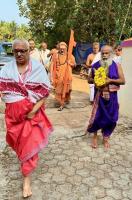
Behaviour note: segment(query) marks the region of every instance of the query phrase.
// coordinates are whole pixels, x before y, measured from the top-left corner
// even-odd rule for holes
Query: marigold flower
[[[97,87],[101,87],[101,86],[105,85],[107,76],[106,73],[105,67],[102,66],[100,67],[96,70],[95,71],[94,81]]]

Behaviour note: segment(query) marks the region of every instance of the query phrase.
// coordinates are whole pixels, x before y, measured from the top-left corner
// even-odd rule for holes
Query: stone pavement
[[[71,105],[60,113],[54,108],[52,96],[47,103],[47,113],[49,117],[54,125],[54,131],[49,140],[49,144],[40,154],[40,161],[37,170],[33,173],[32,182],[33,196],[28,199],[35,200],[94,200],[98,199],[103,200],[132,200],[132,120],[121,116],[117,127],[111,139],[111,148],[107,151],[103,149],[101,133],[99,136],[99,148],[95,150],[90,147],[91,137],[92,136],[84,135],[88,120],[90,116],[91,107],[88,103],[88,95],[85,93],[73,92]],[[3,119],[4,115],[2,113],[0,116],[0,192],[0,200],[20,200],[22,199],[21,195],[22,185],[21,175],[19,171],[19,165],[14,153],[5,144],[5,127]]]

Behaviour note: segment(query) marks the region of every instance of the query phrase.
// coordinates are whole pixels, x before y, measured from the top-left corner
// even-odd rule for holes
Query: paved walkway
[[[48,146],[40,154],[39,166],[32,176],[32,180],[33,196],[29,199],[34,200],[94,200],[98,199],[103,200],[132,200],[132,120],[121,116],[117,127],[111,139],[111,148],[107,151],[103,149],[101,134],[99,134],[99,147],[96,151],[90,147],[91,137],[92,136],[84,135],[85,129],[90,115],[91,107],[88,103],[88,95],[85,93],[73,92],[71,105],[59,113],[53,104],[54,102],[51,96],[47,103],[47,113],[49,117],[54,125],[54,131],[50,138]],[[0,193],[0,200],[21,200],[22,198],[21,194],[22,186],[21,175],[19,171],[19,165],[15,155],[5,144],[5,133],[4,120],[3,122],[4,115],[0,113]]]

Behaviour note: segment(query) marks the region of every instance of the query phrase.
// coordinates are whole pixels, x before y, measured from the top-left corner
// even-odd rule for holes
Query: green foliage
[[[113,38],[118,41],[129,5],[131,0],[69,0],[17,0],[21,14],[28,18],[30,20],[29,23],[30,29],[32,32],[34,38],[37,42],[41,42],[42,40],[46,40],[50,47],[58,41],[68,41],[69,37],[70,29],[73,28],[75,32],[76,41],[90,41],[92,42],[96,40],[109,40]],[[132,33],[132,4],[130,8],[123,33],[128,38]]]
[[[29,39],[31,36],[31,32],[28,27],[29,26],[23,25],[17,25],[14,21],[10,22],[6,22],[2,21],[0,23],[0,41],[11,41],[17,38],[22,38]]]

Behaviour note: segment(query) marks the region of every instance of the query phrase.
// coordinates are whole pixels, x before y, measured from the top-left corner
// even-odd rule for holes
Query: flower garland
[[[106,83],[107,75],[108,67],[106,66],[102,66],[100,67],[96,70],[95,68],[95,73],[94,80],[95,84],[97,87],[101,87],[105,85]]]

